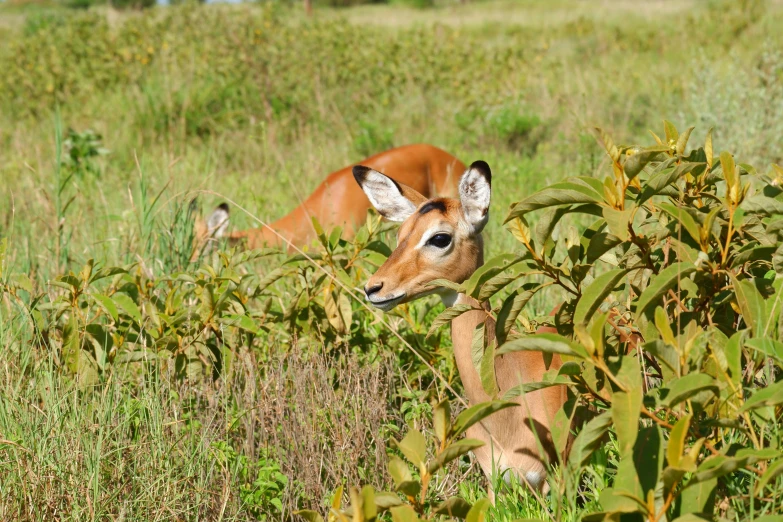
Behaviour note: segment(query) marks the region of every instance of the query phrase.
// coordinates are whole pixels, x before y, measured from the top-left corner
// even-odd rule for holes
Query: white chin
[[[371,304],[380,310],[387,312],[393,309],[396,305],[400,303],[405,296],[404,294],[397,297],[376,302],[371,300]]]

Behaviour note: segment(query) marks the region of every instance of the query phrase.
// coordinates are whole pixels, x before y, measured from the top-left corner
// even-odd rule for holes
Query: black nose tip
[[[376,293],[381,290],[381,289],[383,285],[382,283],[371,287],[365,287],[364,291],[365,291],[366,296],[369,298],[372,294]]]

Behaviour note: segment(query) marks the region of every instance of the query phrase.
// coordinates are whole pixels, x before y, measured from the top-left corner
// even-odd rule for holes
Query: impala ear
[[[487,222],[491,196],[491,172],[487,163],[483,161],[475,161],[468,169],[460,179],[459,188],[460,199],[463,210],[464,217],[472,228],[472,233],[477,234],[483,229]]]
[[[225,203],[221,203],[213,212],[207,220],[206,225],[206,230],[208,238],[221,238],[225,236],[229,223],[229,206]]]
[[[353,169],[353,174],[357,182],[365,193],[373,206],[382,216],[391,221],[402,222],[415,212],[416,208],[428,199],[412,188],[398,183],[387,176],[366,166],[356,165]]]

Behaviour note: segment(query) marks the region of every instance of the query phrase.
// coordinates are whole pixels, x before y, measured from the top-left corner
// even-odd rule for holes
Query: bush
[[[702,147],[686,149],[693,127],[681,133],[666,121],[664,136],[650,147],[618,146],[599,128],[597,137],[609,156],[611,174],[602,180],[583,176],[556,183],[515,204],[506,219],[510,231],[523,245],[522,251],[510,264],[506,255],[489,261],[461,289],[474,296],[507,294],[495,308],[499,346],[484,346],[485,358],[526,349],[565,355],[565,366],[542,383],[530,383],[501,397],[508,400],[527,390],[567,383],[574,396],[562,410],[571,419],[578,406],[587,406],[596,416],[580,430],[567,461],[550,463],[564,471],[550,473],[550,484],[561,510],[576,503],[585,469],[610,435],[617,442],[618,461],[609,470],[614,484],[600,492],[601,519],[634,513],[653,520],[691,515],[714,517],[717,497],[726,499],[720,516],[741,517],[773,510],[776,479],[783,467],[780,424],[783,404],[783,329],[780,322],[783,309],[783,189],[783,168],[776,166],[765,176],[747,164],[737,164],[730,153],[714,154],[711,129]],[[533,294],[559,289],[564,301],[553,318],[526,317],[518,312]],[[570,216],[591,224],[582,233],[563,222]],[[558,335],[533,333],[543,323],[557,327]],[[552,433],[561,453],[567,434]],[[544,212],[533,227],[527,224],[532,212]],[[542,283],[530,282],[530,273],[542,274]],[[498,390],[489,385],[485,391],[492,396]],[[524,328],[519,332],[511,331],[516,323]]]

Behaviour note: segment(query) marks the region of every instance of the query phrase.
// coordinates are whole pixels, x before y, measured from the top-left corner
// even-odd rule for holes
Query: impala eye
[[[427,244],[434,246],[438,248],[446,248],[451,244],[452,238],[449,234],[436,234],[428,240]]]

